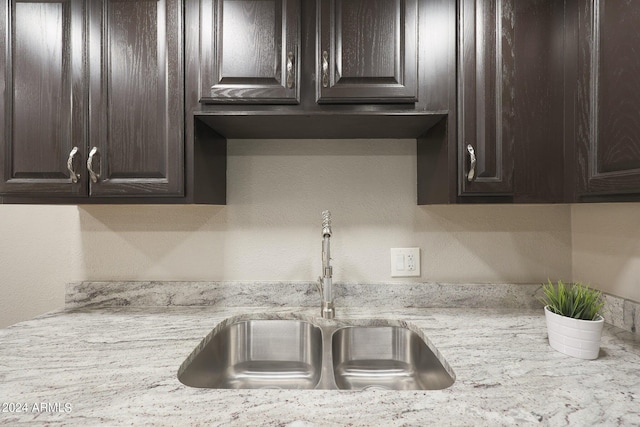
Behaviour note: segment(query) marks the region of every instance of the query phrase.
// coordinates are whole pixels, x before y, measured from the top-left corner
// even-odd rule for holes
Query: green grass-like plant
[[[560,279],[555,286],[549,279],[547,284],[543,284],[543,290],[544,296],[541,301],[547,306],[549,310],[556,314],[572,318],[584,320],[596,320],[604,304],[601,292],[584,285],[578,282],[565,285]]]

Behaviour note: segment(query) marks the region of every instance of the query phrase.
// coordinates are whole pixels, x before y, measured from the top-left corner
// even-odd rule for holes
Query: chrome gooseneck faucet
[[[323,221],[322,228],[323,241],[322,246],[322,275],[318,279],[318,287],[322,296],[321,311],[322,318],[334,319],[335,313],[333,298],[332,281],[332,268],[330,264],[330,238],[332,234],[331,225],[331,215],[330,211],[326,210],[322,212]]]

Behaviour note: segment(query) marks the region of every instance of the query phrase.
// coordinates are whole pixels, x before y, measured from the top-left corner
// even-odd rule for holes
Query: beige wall
[[[229,143],[228,183],[228,206],[32,206],[0,205],[0,290],[0,327],[64,306],[64,284],[74,280],[314,280],[320,271],[320,211],[330,209],[333,214],[332,252],[335,282],[443,281],[452,282],[540,282],[548,277],[570,279],[572,272],[571,208],[567,206],[416,206],[416,149],[414,140],[379,140],[267,141],[234,140]],[[389,275],[389,247],[422,247],[422,277],[414,279],[391,279]]]
[[[572,205],[573,275],[574,280],[589,283],[598,288],[610,293],[640,302],[640,203],[620,203],[616,204]]]

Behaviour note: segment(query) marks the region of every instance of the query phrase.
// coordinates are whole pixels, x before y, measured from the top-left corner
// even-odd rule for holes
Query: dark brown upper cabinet
[[[88,167],[92,162],[94,173],[89,170],[90,196],[180,196],[184,194],[184,128],[182,4],[179,0],[90,1],[89,40],[89,140]]]
[[[577,196],[579,200],[593,196],[628,196],[640,194],[640,55],[637,50],[640,45],[640,3],[632,1],[606,0],[579,0],[578,10],[574,12],[577,17],[577,78],[568,83],[575,86],[576,122],[574,128],[577,159]]]
[[[299,103],[299,73],[300,25],[299,0],[206,0],[201,2],[201,20],[200,24],[201,44],[201,102],[210,103],[240,103],[295,104]]]
[[[417,0],[317,0],[317,26],[317,99],[318,103],[412,103],[418,101],[418,9]]]
[[[459,166],[458,187],[459,195],[512,195],[514,190],[514,124],[515,112],[514,87],[515,83],[514,0],[460,0],[460,9],[458,80],[458,151]]]
[[[85,69],[85,45],[84,30],[86,21],[85,2],[81,0],[53,1],[9,1],[0,10],[0,75],[4,85],[3,95],[0,99],[0,127],[3,133],[0,144],[2,178],[0,182],[0,192],[8,194],[25,193],[41,193],[65,196],[86,194],[87,183],[86,179],[74,182],[73,174],[69,169],[78,169],[81,165],[81,157],[86,151],[86,122],[87,116]]]
[[[301,33],[302,11],[300,0],[200,0],[200,102],[206,104],[299,104],[302,97],[313,98],[312,102],[325,103],[415,103],[418,99],[418,0],[321,0],[305,5],[308,11],[316,15],[307,35],[314,39],[315,45],[303,42]],[[310,83],[316,88],[316,94],[300,91]],[[315,63],[301,64],[305,59],[314,58]]]
[[[458,0],[457,53],[457,89],[456,108],[449,111],[448,121],[454,124],[453,129],[437,128],[437,133],[418,141],[418,203],[552,203],[565,201],[564,160],[564,63],[565,59],[564,20],[564,2],[500,0]],[[432,142],[447,130],[448,151]],[[430,184],[428,178],[437,185]]]
[[[73,0],[25,2],[9,0],[0,11],[1,52],[0,73],[5,89],[0,108],[0,125],[4,132],[2,140],[2,178],[0,193],[11,196],[35,197],[42,202],[48,197],[95,197],[180,196],[184,194],[184,178],[182,20],[182,2],[178,0],[92,1]]]

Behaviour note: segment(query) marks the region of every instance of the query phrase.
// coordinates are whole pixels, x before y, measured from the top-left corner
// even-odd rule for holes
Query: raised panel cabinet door
[[[200,103],[250,103],[273,104],[299,104],[300,10],[299,0],[201,0],[201,53],[201,86]]]
[[[579,195],[596,195],[640,193],[640,2],[612,0],[581,0],[578,16],[578,59],[576,141]]]
[[[513,191],[514,100],[513,80],[515,71],[514,60],[514,0],[460,0],[458,79],[458,171],[459,195],[511,195]]]
[[[183,55],[182,2],[178,0],[105,0],[90,2],[89,75],[90,88],[89,151],[87,165],[90,181],[90,196],[182,196],[184,192],[184,146]]]
[[[317,0],[317,36],[316,71],[317,103],[415,103],[418,99],[417,75],[418,21],[417,0]]]
[[[84,77],[84,45],[85,3],[81,0],[4,1],[0,13],[0,76],[3,90],[0,99],[0,128],[2,132],[0,143],[1,193],[16,195],[22,194],[29,195],[84,196],[87,192],[83,158],[86,153],[86,111]]]

